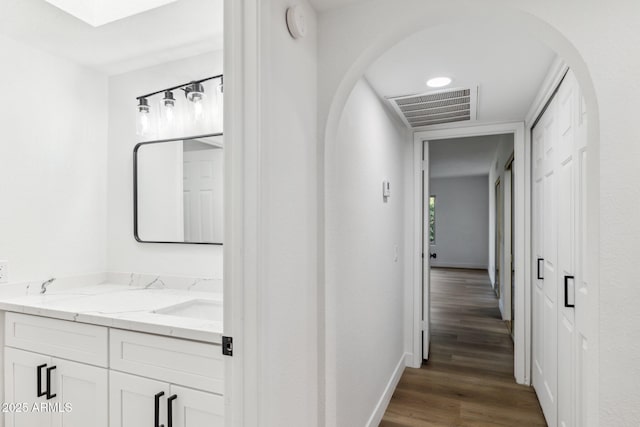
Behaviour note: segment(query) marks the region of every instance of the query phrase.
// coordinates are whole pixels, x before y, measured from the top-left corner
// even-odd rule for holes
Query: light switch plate
[[[8,283],[9,279],[8,262],[9,261],[4,260],[0,260],[0,284]]]
[[[390,182],[385,180],[384,182],[383,180],[383,197],[387,198],[390,197],[391,193],[390,186]]]

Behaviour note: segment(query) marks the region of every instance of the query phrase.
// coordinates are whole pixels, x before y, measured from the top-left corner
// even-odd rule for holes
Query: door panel
[[[422,249],[423,269],[423,299],[422,303],[423,315],[423,359],[428,360],[430,339],[429,329],[430,321],[430,258],[429,245],[430,241],[429,236],[429,199],[430,195],[429,176],[427,168],[423,167],[423,192],[422,196],[423,204],[422,233],[422,239],[423,245]],[[429,141],[423,141],[423,165],[429,165]]]
[[[169,384],[162,382],[113,371],[109,372],[109,427],[134,427],[153,426],[155,417],[154,404],[155,406],[154,396],[160,392],[165,393],[160,400],[159,417],[160,423],[166,425],[166,399],[169,395]]]
[[[568,82],[558,92],[559,139],[558,150],[558,162],[556,166],[559,178],[558,217],[559,224],[558,231],[558,252],[559,280],[562,284],[558,290],[559,311],[560,317],[558,343],[558,392],[559,396],[558,415],[558,425],[565,427],[574,426],[574,391],[575,377],[573,369],[575,357],[574,351],[575,345],[574,338],[574,308],[565,306],[568,298],[571,306],[574,302],[574,287],[575,279],[568,279],[575,276],[574,254],[575,234],[574,190],[575,186],[573,122],[573,110],[574,92],[573,85]]]
[[[106,369],[60,359],[53,359],[52,364],[56,367],[53,385],[56,395],[56,400],[60,405],[71,404],[71,410],[54,415],[53,427],[108,427],[108,370]]]
[[[45,365],[51,365],[51,358],[40,354],[5,347],[5,403],[26,403],[25,411],[17,412],[10,411],[5,414],[5,426],[10,427],[50,427],[52,423],[52,412],[34,410],[34,406],[39,408],[41,404],[47,404],[48,402],[45,396],[37,397],[37,374],[38,366]],[[42,367],[41,391],[46,391],[45,377],[46,368]]]
[[[171,385],[171,395],[175,395],[176,397],[172,404],[173,416],[173,427],[224,427],[224,398],[220,395],[195,390],[173,385]]]
[[[575,78],[570,71],[532,133],[533,173],[533,244],[535,256],[544,259],[544,280],[534,279],[532,320],[533,336],[533,383],[549,426],[578,427],[589,425],[585,405],[586,378],[589,356],[589,296],[585,262],[587,254],[587,162],[586,115],[582,98]]]

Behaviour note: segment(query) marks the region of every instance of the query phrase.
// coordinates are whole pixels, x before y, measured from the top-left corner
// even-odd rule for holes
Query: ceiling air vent
[[[476,118],[476,110],[477,88],[472,89],[453,89],[416,95],[388,98],[394,109],[409,128],[420,128],[428,126],[457,122],[475,120]]]

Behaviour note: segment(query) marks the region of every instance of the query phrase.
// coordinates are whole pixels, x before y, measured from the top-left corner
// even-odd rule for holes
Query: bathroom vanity
[[[224,365],[221,347],[222,317],[222,302],[220,294],[179,289],[153,289],[123,285],[101,284],[25,296],[0,299],[0,313],[4,323],[4,414],[6,426],[49,427],[59,426],[98,427],[150,426],[161,427],[215,427],[224,425]]]

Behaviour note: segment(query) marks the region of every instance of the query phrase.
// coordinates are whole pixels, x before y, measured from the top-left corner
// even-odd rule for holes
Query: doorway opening
[[[531,250],[528,237],[530,216],[529,178],[530,174],[529,151],[529,136],[525,130],[531,123],[529,113],[513,120],[506,114],[492,119],[484,115],[481,120],[464,123],[433,123],[427,129],[412,129],[414,137],[413,164],[413,176],[417,177],[408,191],[418,213],[409,218],[409,229],[419,231],[409,236],[411,246],[408,250],[411,265],[410,270],[405,276],[414,287],[409,310],[412,321],[409,330],[413,340],[407,341],[409,350],[404,350],[408,366],[417,367],[422,364],[424,353],[428,358],[430,333],[429,292],[423,292],[422,285],[430,283],[423,264],[431,261],[423,244],[424,232],[429,229],[423,221],[422,208],[425,203],[422,192],[422,173],[424,166],[422,153],[424,141],[455,137],[445,132],[452,131],[458,137],[493,134],[514,134],[513,195],[513,216],[520,219],[513,223],[513,248],[523,248],[513,254],[513,269],[505,269],[502,262],[501,277],[507,271],[512,278],[514,292],[510,292],[512,287],[505,288],[503,278],[501,291],[513,294],[513,334],[517,356],[514,362],[514,372],[518,382],[526,384],[530,382],[530,309],[522,302],[530,290],[531,278]],[[336,134],[352,132],[357,113],[365,113],[364,109],[349,108],[349,119],[341,122],[343,107],[349,101],[352,107],[357,104],[349,95],[361,77],[382,100],[387,96],[385,92],[394,82],[408,82],[410,78],[398,78],[391,68],[378,67],[377,71],[366,68],[373,64],[376,56],[407,35],[410,31],[398,32],[382,43],[369,46],[363,42],[363,55],[354,58],[353,66],[349,67],[344,77],[338,76],[336,87],[336,94],[327,107],[328,120],[326,140],[327,146],[325,156],[326,210],[327,248],[332,248],[332,240],[339,230],[332,204],[333,197],[346,187],[334,184],[336,173],[336,162],[341,162],[344,154],[337,146],[355,138],[338,138]],[[342,346],[335,345],[347,329],[341,328],[339,323],[330,321],[327,328],[326,366],[335,374],[337,391],[345,389],[341,373],[346,358]],[[347,292],[337,275],[326,277],[326,313],[334,313],[336,308],[346,307],[345,300],[335,297]],[[389,368],[391,362],[384,360],[385,369],[393,371],[392,377],[377,404],[376,410],[369,420],[378,420],[379,409],[384,407],[401,369]],[[340,414],[339,393],[334,393],[331,381],[327,390],[327,412],[329,419],[334,412]],[[334,273],[341,258],[332,256],[331,251],[325,249],[327,271]],[[543,92],[554,83],[541,80],[537,87]],[[529,107],[540,102],[549,93],[545,93],[529,103]],[[372,150],[372,144],[368,144],[359,158],[360,166],[367,150]],[[406,58],[396,56],[391,63],[397,66]],[[433,55],[420,55],[430,62],[434,62]],[[437,247],[441,236],[436,229],[435,242]],[[523,283],[524,289],[517,293],[517,283]],[[395,94],[419,93],[412,90],[406,90]],[[480,91],[480,103],[488,92]],[[415,55],[417,49],[405,49]],[[398,355],[394,352],[392,360],[398,360]],[[442,216],[436,213],[436,224]],[[437,211],[439,197],[435,194]],[[482,114],[483,108],[480,104],[478,111]],[[506,187],[506,182],[503,178],[502,185]]]

